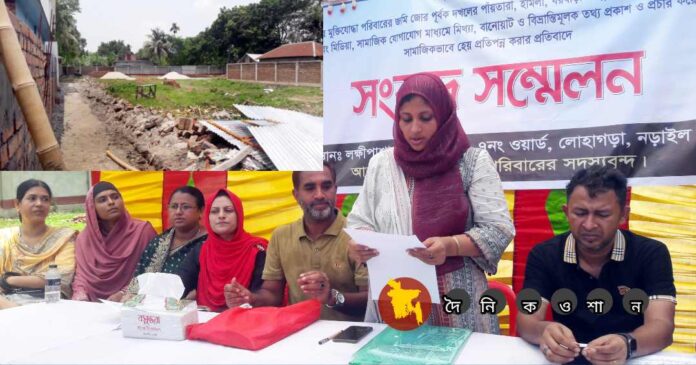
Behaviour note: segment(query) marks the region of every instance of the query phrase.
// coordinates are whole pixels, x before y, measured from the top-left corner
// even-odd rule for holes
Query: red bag
[[[284,307],[262,307],[247,309],[237,307],[224,311],[206,323],[189,325],[186,330],[186,338],[190,340],[201,340],[232,347],[253,350],[258,350],[266,347],[300,330],[318,320],[321,312],[321,303],[316,300],[308,300],[296,304]]]

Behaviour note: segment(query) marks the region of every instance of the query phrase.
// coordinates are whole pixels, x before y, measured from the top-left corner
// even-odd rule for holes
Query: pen
[[[318,344],[321,345],[322,345],[327,342],[339,335],[342,331],[340,331],[336,333],[319,341]]]

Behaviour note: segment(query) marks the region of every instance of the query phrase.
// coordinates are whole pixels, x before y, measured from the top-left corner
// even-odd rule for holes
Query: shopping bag
[[[186,338],[190,340],[200,340],[241,349],[258,350],[264,348],[306,327],[320,318],[321,304],[318,300],[308,300],[296,304],[284,307],[268,307],[246,308],[238,307],[226,310],[207,322],[188,326],[186,330]]]

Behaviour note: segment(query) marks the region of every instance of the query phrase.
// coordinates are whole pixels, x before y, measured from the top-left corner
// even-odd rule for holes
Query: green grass
[[[71,220],[76,217],[80,216],[84,216],[84,211],[76,211],[74,212],[54,212],[50,213],[46,220],[47,225],[54,227],[66,227],[73,228],[77,230],[81,230],[85,228],[85,223],[81,222],[76,223]],[[18,218],[0,218],[0,228],[13,227],[18,226],[21,224]]]
[[[165,110],[176,114],[176,110],[188,107],[215,108],[233,109],[233,104],[245,104],[278,107],[299,111],[318,116],[323,115],[323,95],[320,87],[312,87],[267,85],[234,81],[222,79],[188,80],[176,80],[181,88],[163,84],[163,81],[156,78],[143,78],[135,81],[117,80],[99,80],[110,94],[126,100],[135,105]],[[153,99],[135,99],[136,85],[157,84],[157,97]],[[263,88],[273,88],[273,92],[266,94]]]

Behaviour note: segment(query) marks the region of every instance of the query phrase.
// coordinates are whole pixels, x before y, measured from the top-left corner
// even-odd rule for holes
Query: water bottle
[[[56,264],[50,264],[47,272],[45,278],[46,283],[45,286],[45,301],[48,303],[55,303],[60,300],[61,290],[61,277]]]

